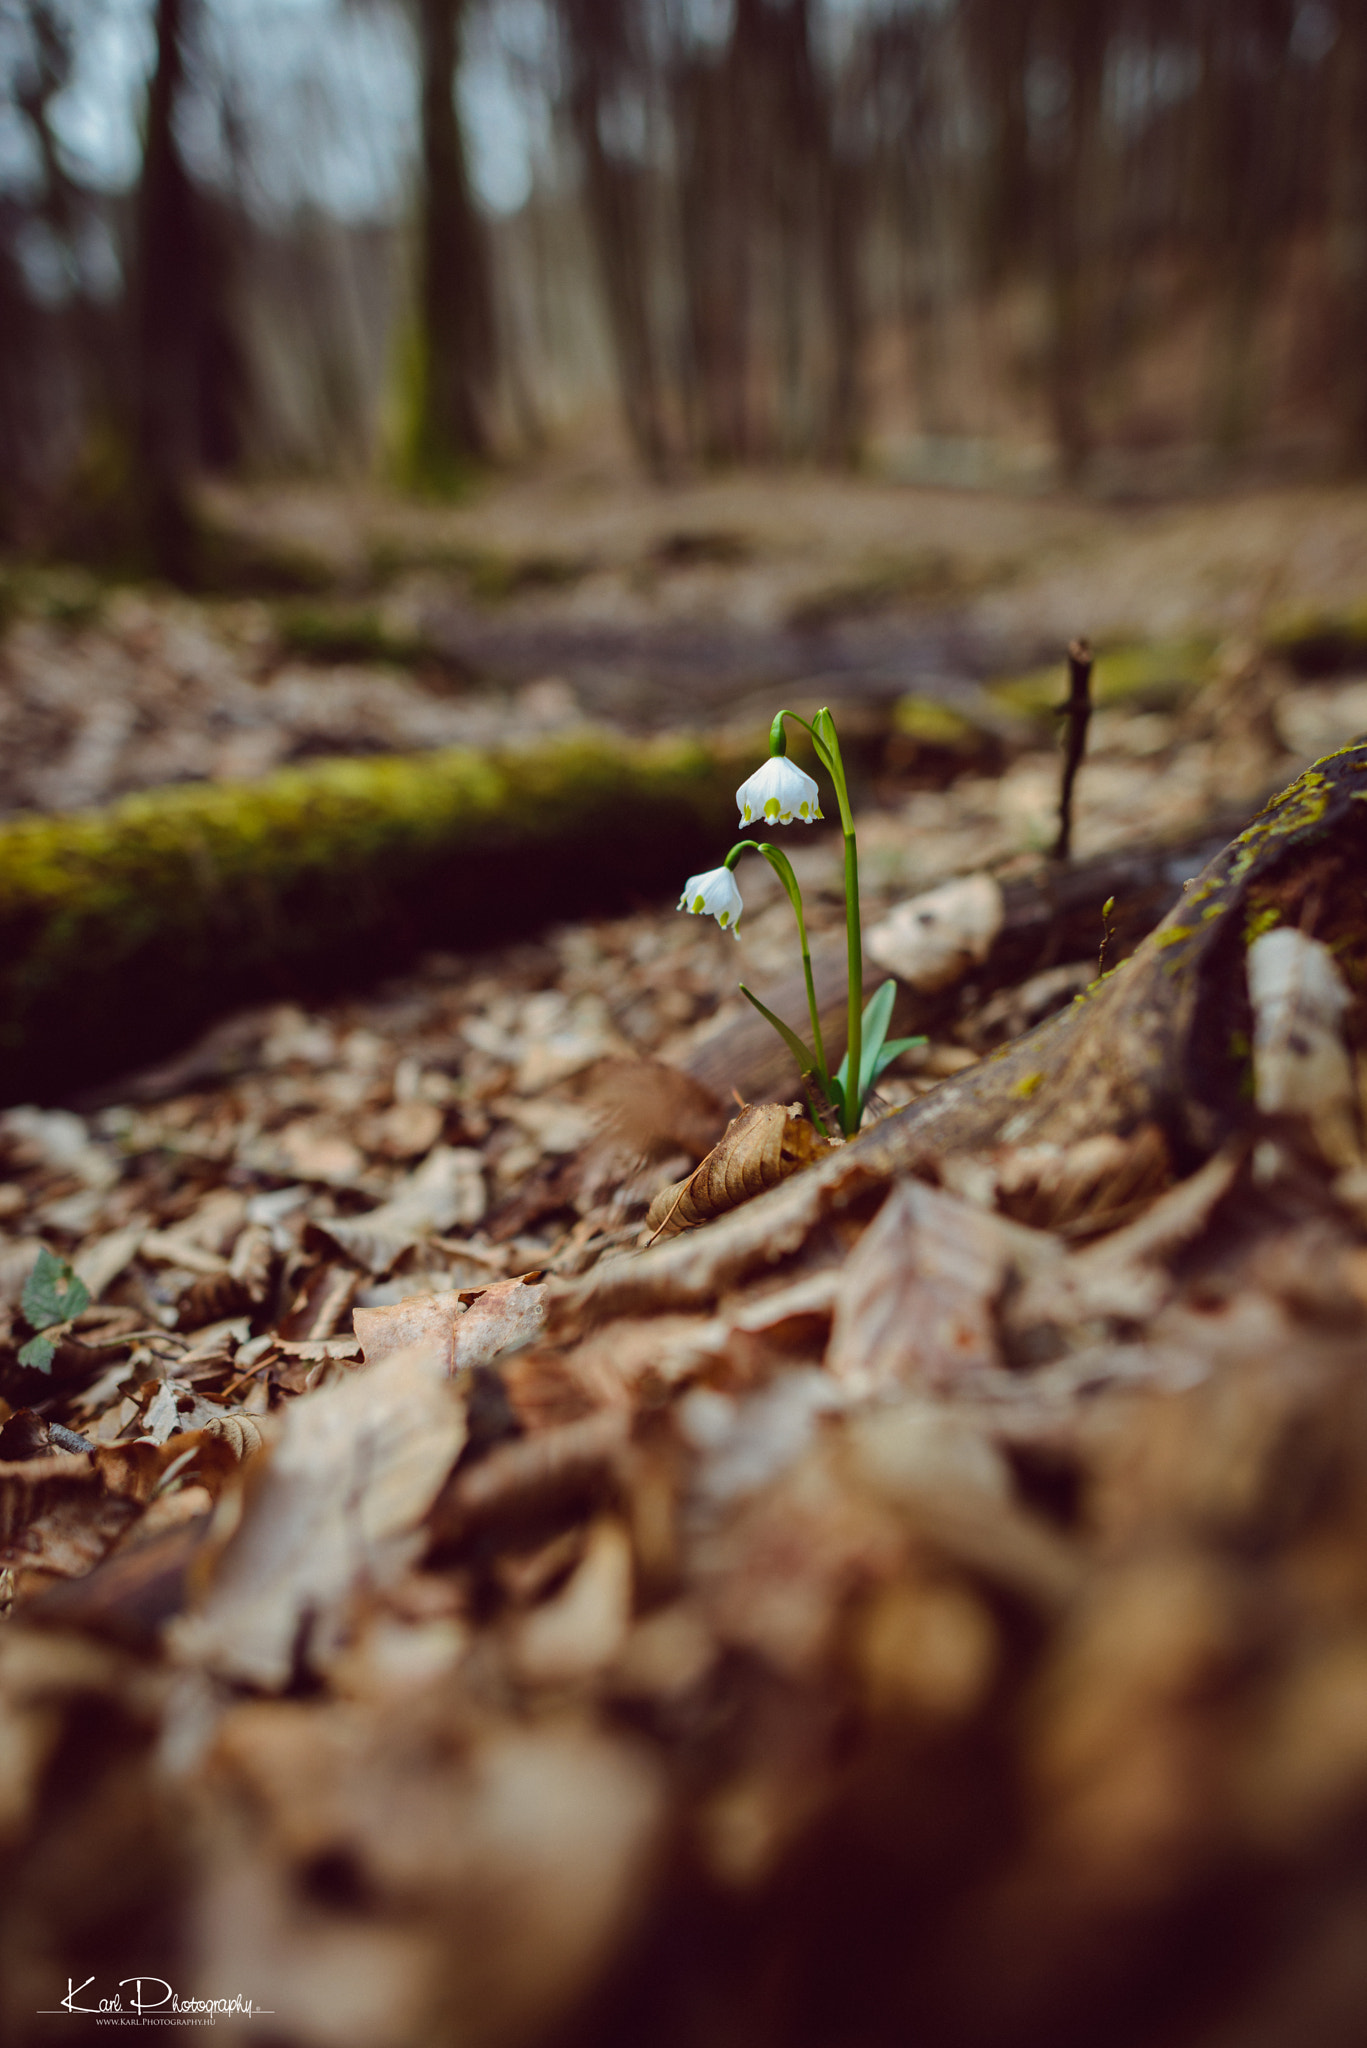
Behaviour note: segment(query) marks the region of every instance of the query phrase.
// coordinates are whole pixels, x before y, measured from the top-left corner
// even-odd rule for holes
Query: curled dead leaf
[[[703,1223],[776,1186],[829,1149],[829,1143],[801,1113],[776,1103],[747,1105],[729,1125],[721,1140],[686,1179],[662,1190],[651,1205],[646,1224],[656,1238],[666,1238]]]
[[[245,1414],[231,1413],[214,1419],[205,1426],[205,1434],[222,1439],[228,1446],[239,1463],[253,1457],[264,1447],[264,1437],[260,1426],[255,1418]]]

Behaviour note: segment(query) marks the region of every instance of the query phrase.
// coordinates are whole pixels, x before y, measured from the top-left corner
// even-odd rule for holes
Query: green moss
[[[965,753],[977,751],[982,743],[982,733],[967,718],[949,706],[932,698],[910,695],[897,700],[893,710],[893,730],[921,745]]]
[[[1269,905],[1259,910],[1251,911],[1245,922],[1244,937],[1246,947],[1251,946],[1256,939],[1279,925],[1281,921],[1281,911],[1275,906]]]
[[[1263,639],[1270,650],[1285,660],[1298,675],[1308,678],[1328,676],[1367,666],[1367,604],[1337,608],[1302,606],[1285,608],[1272,614],[1264,625]]]
[[[580,579],[591,565],[586,558],[564,556],[543,552],[520,555],[485,549],[467,552],[461,559],[472,595],[481,603],[500,603],[529,590],[563,587]]]
[[[726,839],[737,776],[755,748],[720,750],[695,741],[635,744],[581,735],[494,757],[460,749],[414,757],[328,760],[251,785],[188,785],[131,797],[101,813],[22,819],[0,828],[0,1044],[6,1100],[63,1092],[85,1079],[152,1057],[231,1004],[373,978],[427,945],[481,946],[557,917],[614,909],[670,891]]]
[[[1011,1085],[1010,1093],[1014,1096],[1023,1099],[1028,1099],[1033,1096],[1044,1082],[1045,1076],[1043,1072],[1036,1071],[1024,1075]]]
[[[364,662],[411,666],[432,655],[432,649],[420,633],[394,627],[375,609],[353,606],[294,606],[283,608],[277,613],[276,630],[283,651],[311,660],[343,663]]]
[[[872,614],[898,603],[944,602],[964,596],[987,583],[1001,580],[1005,572],[1002,568],[970,570],[943,549],[929,548],[904,557],[876,558],[806,595],[791,608],[787,623],[796,630],[818,630],[844,617]]]

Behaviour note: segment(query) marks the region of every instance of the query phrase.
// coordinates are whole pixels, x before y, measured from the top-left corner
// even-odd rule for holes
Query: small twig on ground
[[[1058,833],[1050,857],[1058,862],[1070,859],[1074,784],[1085,753],[1088,728],[1092,711],[1090,689],[1093,661],[1090,645],[1086,639],[1076,639],[1068,647],[1069,696],[1058,712],[1068,721],[1060,792]]]

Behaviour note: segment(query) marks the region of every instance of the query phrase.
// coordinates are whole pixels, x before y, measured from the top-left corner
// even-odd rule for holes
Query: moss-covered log
[[[391,970],[425,946],[476,947],[563,916],[626,908],[677,887],[690,868],[712,863],[733,821],[733,790],[755,750],[689,740],[636,744],[593,735],[492,756],[461,750],[411,757],[329,760],[251,785],[184,785],[129,798],[102,812],[25,818],[0,827],[0,1100],[53,1099],[163,1053],[224,1008],[276,996],[313,994]]]

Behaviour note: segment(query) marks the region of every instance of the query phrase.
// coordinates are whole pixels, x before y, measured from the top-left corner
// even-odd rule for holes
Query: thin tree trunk
[[[416,459],[419,470],[435,481],[450,481],[467,461],[486,458],[492,451],[491,392],[497,357],[489,256],[485,235],[471,196],[454,88],[459,61],[463,0],[418,0],[421,79],[423,184],[421,238],[421,396],[418,415]]]
[[[137,445],[142,537],[155,569],[175,582],[189,581],[194,573],[195,540],[189,492],[196,460],[196,318],[201,285],[201,254],[196,198],[174,134],[174,115],[184,76],[185,46],[194,0],[158,0],[156,15],[157,58],[148,98],[143,168],[138,211],[138,255],[135,324],[137,355]]]
[[[629,16],[622,0],[561,0],[572,74],[569,102],[573,129],[583,164],[588,214],[601,272],[623,408],[630,436],[644,462],[657,475],[665,472],[668,457],[658,359],[651,309],[649,238],[645,218],[645,172],[609,153],[603,141],[602,115],[612,87],[625,81],[643,89],[646,81],[629,65]]]
[[[1076,478],[1085,467],[1093,442],[1088,399],[1092,323],[1089,300],[1087,232],[1093,197],[1107,25],[1090,0],[1069,0],[1060,23],[1070,82],[1066,141],[1053,173],[1051,199],[1046,218],[1047,249],[1046,258],[1051,321],[1048,383],[1055,438],[1065,476]]]
[[[1355,469],[1367,468],[1367,19],[1360,4],[1343,9],[1335,57],[1333,154],[1331,159],[1333,255],[1338,278],[1341,311],[1340,358],[1340,410],[1347,463]]]

